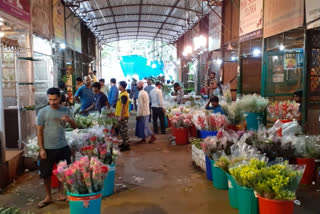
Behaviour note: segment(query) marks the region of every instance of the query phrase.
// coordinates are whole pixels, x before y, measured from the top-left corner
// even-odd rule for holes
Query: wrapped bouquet
[[[33,158],[34,160],[38,160],[39,154],[40,149],[38,144],[37,137],[33,137],[35,138],[29,138],[25,144],[24,142],[24,156],[27,157]]]
[[[97,158],[93,157],[89,158],[88,156],[82,156],[81,159],[68,166],[66,162],[60,162],[57,167],[53,172],[57,177],[59,181],[63,183],[68,192],[72,193],[81,194],[85,194],[102,191],[103,187],[104,179],[106,178],[109,168],[105,165],[100,162]]]
[[[298,116],[300,114],[299,111],[299,104],[294,101],[279,101],[281,102],[276,102],[269,104],[267,110],[270,117],[283,120],[287,119],[291,120]]]
[[[192,126],[193,124],[191,118],[191,116],[186,114],[183,114],[177,113],[172,117],[171,121],[172,125],[177,128],[188,128]]]

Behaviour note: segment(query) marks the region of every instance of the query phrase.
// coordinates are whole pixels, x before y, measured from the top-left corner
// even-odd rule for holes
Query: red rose
[[[94,136],[89,139],[91,142],[94,142],[98,139],[96,138],[98,137]]]

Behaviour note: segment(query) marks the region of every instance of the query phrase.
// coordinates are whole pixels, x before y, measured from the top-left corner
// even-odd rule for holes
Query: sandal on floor
[[[42,202],[39,202],[38,206],[39,210],[41,208],[43,208],[47,206],[53,202],[51,201],[41,201]]]

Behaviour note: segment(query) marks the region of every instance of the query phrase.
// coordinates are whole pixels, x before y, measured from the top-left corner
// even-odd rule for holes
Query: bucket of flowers
[[[104,182],[109,170],[108,166],[103,164],[98,158],[94,157],[83,156],[77,161],[70,165],[67,165],[66,161],[60,162],[54,172],[57,177],[64,185],[68,195],[70,211],[71,214],[86,213],[100,214],[101,208],[101,199]]]
[[[178,145],[184,145],[188,143],[189,129],[192,125],[191,117],[184,114],[176,113],[172,118],[171,122],[172,124],[172,134],[175,138],[177,146]]]

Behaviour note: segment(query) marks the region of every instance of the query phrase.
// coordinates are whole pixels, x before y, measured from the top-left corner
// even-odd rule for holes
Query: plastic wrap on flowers
[[[104,180],[106,178],[108,171],[108,166],[101,163],[98,159],[93,157],[91,158],[84,156],[79,160],[68,166],[65,161],[58,164],[57,169],[53,171],[57,177],[65,186],[68,192],[78,194],[85,194],[102,191]]]
[[[278,119],[291,119],[291,120],[299,116],[300,112],[299,111],[299,104],[294,101],[291,101],[287,100],[289,101],[284,101],[276,102],[269,104],[267,110],[270,117]]]
[[[37,160],[39,156],[39,153],[40,149],[38,144],[37,137],[32,137],[34,138],[30,138],[26,141],[28,142],[24,142],[22,143],[26,146],[24,146],[24,156],[27,157],[34,158],[32,159]]]

